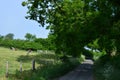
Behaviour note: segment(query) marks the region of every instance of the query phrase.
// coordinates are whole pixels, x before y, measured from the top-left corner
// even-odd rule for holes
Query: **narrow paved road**
[[[57,80],[93,80],[93,76],[92,72],[93,62],[90,60],[85,60],[85,62],[84,62],[80,65],[74,70],[70,72],[62,77],[61,77]]]

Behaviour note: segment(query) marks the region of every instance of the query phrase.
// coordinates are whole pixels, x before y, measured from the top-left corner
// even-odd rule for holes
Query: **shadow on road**
[[[58,79],[56,80],[93,80],[93,61],[91,60],[85,60],[84,62],[75,69],[62,77],[61,77]]]

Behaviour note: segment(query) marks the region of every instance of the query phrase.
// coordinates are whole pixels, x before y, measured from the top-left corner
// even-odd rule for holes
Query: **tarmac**
[[[91,60],[86,60],[81,64],[77,67],[77,68],[63,76],[58,79],[59,80],[93,80],[93,61]]]

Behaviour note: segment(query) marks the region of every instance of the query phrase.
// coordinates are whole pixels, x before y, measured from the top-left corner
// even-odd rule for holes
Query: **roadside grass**
[[[0,60],[1,58],[0,63],[0,80],[53,80],[53,79],[61,76],[62,75],[63,75],[76,67],[79,63],[79,61],[77,59],[73,61],[73,60],[70,62],[65,63],[61,62],[58,58],[53,52],[51,53],[52,52],[44,53],[45,52],[40,53],[32,52],[31,54],[27,55],[26,56],[27,52],[28,51],[16,50],[18,51],[13,51],[9,49],[1,47],[0,48]],[[9,64],[9,75],[7,79],[5,78],[6,68],[6,64],[7,60]],[[36,62],[36,69],[35,71],[31,70],[32,66],[32,62],[30,62],[34,59]],[[20,69],[20,62],[22,62],[22,70],[23,70],[21,74]]]

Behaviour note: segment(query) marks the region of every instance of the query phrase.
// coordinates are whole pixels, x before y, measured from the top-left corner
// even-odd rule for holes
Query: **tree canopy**
[[[34,41],[36,38],[36,36],[29,33],[25,33],[27,34],[25,36],[26,40],[30,41]]]
[[[12,33],[7,33],[9,34],[5,35],[4,39],[10,39],[10,40],[14,39],[14,34]]]
[[[68,54],[69,55],[75,56],[75,57],[80,55],[82,53],[86,53],[86,51],[85,46],[86,46],[92,49],[96,49],[100,51],[104,50],[103,49],[109,54],[111,54],[113,50],[117,51],[117,53],[120,52],[119,46],[120,42],[119,39],[120,41],[119,35],[120,37],[120,14],[119,16],[120,10],[120,1],[118,0],[27,0],[22,3],[23,6],[27,6],[28,10],[28,15],[26,18],[37,21],[41,25],[44,27],[45,24],[48,24],[47,28],[50,29],[51,33],[50,34],[54,35],[54,39],[56,47],[56,53],[60,53],[64,55]]]

